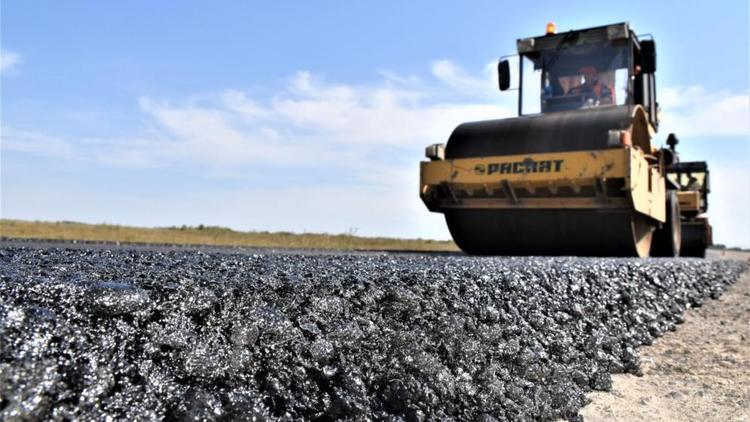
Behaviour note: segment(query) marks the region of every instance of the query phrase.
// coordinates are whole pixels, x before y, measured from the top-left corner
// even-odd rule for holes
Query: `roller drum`
[[[653,228],[652,224],[647,217],[634,212],[605,212],[593,210],[562,209],[558,210],[524,209],[458,209],[445,211],[445,216],[448,227],[455,242],[464,252],[475,255],[538,255],[615,256],[648,256]]]
[[[600,150],[619,146],[619,138],[614,144],[608,134],[610,130],[625,130],[633,125],[636,106],[618,106],[562,112],[545,115],[524,116],[513,118],[480,121],[461,124],[453,131],[446,145],[445,155],[447,159],[471,158],[475,157],[589,150]],[[635,134],[638,139],[649,136],[642,134]]]
[[[569,208],[558,209],[518,208],[477,209],[473,208],[444,209],[446,221],[454,240],[461,249],[470,254],[487,255],[568,255],[591,256],[648,256],[655,223],[647,217],[627,208],[619,211]],[[446,145],[445,158],[451,159],[574,151],[592,151],[620,147],[619,137],[610,137],[610,130],[631,130],[634,142],[640,142],[641,149],[650,150],[649,135],[646,131],[645,114],[639,106],[616,106],[513,118],[464,123],[454,130]]]

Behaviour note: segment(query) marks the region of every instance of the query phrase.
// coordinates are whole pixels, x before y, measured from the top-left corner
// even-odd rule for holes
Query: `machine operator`
[[[570,89],[567,93],[567,95],[584,95],[589,99],[593,100],[598,105],[611,105],[613,102],[611,89],[605,84],[599,81],[599,75],[597,69],[592,66],[586,66],[579,69],[580,74],[584,77],[584,83]]]

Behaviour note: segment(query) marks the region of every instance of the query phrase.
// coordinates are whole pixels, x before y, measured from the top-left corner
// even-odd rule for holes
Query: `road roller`
[[[656,48],[652,36],[636,36],[628,22],[558,33],[554,24],[547,25],[546,34],[517,40],[517,55],[502,57],[498,64],[498,82],[500,91],[513,91],[517,97],[518,117],[464,123],[456,127],[446,142],[426,147],[427,161],[420,162],[420,197],[430,211],[443,213],[454,242],[468,254],[493,255],[662,256],[703,256],[711,241],[711,227],[706,217],[709,174],[706,162],[680,162],[676,147],[678,140],[673,133],[667,137],[668,147],[655,146],[659,120],[659,107],[656,96]]]

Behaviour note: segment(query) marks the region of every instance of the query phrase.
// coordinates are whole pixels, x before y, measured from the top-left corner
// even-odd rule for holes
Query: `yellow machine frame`
[[[664,178],[660,172],[654,157],[646,154],[638,147],[624,147],[604,150],[547,153],[426,161],[420,162],[420,195],[429,208],[434,211],[455,208],[475,208],[522,209],[526,208],[573,209],[633,209],[660,222],[666,222]],[[622,195],[607,195],[607,180],[622,179]],[[440,190],[449,192],[448,200],[436,201],[436,193]],[[557,195],[548,196],[564,189],[575,194],[571,196]],[[580,195],[581,192],[593,192],[592,196]],[[535,197],[540,190],[545,191]]]
[[[681,212],[682,211],[689,211],[697,213],[700,213],[701,209],[701,203],[700,192],[696,190],[692,190],[690,191],[683,191],[677,192],[677,196]]]

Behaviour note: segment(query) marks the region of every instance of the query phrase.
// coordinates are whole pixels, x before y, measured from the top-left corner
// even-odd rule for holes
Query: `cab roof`
[[[517,40],[518,53],[521,54],[550,49],[555,49],[560,47],[565,42],[567,47],[572,46],[586,44],[599,43],[621,39],[629,39],[632,35],[628,22],[624,22],[614,24],[577,30],[573,30],[565,32],[525,38]]]

